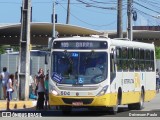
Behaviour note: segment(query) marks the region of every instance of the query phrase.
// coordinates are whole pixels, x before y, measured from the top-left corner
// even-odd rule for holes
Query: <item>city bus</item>
[[[143,109],[144,102],[152,100],[156,94],[156,80],[155,47],[153,43],[145,43],[133,41],[129,41],[128,39],[119,39],[117,38],[113,39],[101,37],[93,36],[88,37],[72,36],[74,37],[57,38],[53,40],[51,47],[51,53],[49,59],[49,69],[50,73],[49,86],[49,105],[54,106],[58,106],[64,114],[69,114],[72,110],[72,108],[87,108],[90,110],[101,110],[106,111],[113,114],[117,113],[119,105],[128,105],[128,109],[132,110],[134,109],[139,110]]]

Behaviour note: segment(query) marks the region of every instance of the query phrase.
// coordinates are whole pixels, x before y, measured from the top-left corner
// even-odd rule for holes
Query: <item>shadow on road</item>
[[[154,109],[150,111],[155,112],[153,111],[157,112],[160,112],[160,109]]]

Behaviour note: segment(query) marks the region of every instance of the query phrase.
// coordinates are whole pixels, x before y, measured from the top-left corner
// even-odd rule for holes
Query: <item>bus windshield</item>
[[[95,51],[87,52],[70,52],[66,51],[62,52],[57,52],[57,51],[52,53],[52,80],[60,84],[70,84],[75,85],[93,84],[97,84],[103,81],[107,78],[108,69],[107,60],[108,60],[107,53],[105,52],[93,52]]]

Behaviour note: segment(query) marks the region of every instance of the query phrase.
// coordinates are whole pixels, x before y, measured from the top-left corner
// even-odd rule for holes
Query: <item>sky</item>
[[[69,0],[71,1],[70,8],[70,19],[69,24],[88,28],[96,30],[116,30],[117,28],[117,0]],[[31,0],[32,8],[32,22],[51,22],[51,17],[53,6],[53,1],[56,1],[55,11],[58,16],[58,23],[61,23],[66,24],[67,8],[67,4],[68,0]],[[159,25],[160,23],[160,19],[155,18],[160,15],[159,10],[160,12],[160,5],[159,0],[134,0],[133,8],[137,13],[137,17],[138,15],[137,21],[133,21],[133,25]],[[20,22],[21,12],[22,0],[0,0],[0,24],[13,23],[18,23]],[[122,12],[123,20],[123,28],[124,32],[126,30],[127,22],[127,0],[123,0],[123,14]]]

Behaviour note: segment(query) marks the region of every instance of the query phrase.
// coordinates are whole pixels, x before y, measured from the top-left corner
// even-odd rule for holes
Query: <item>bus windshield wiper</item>
[[[85,65],[88,63],[88,59],[94,55],[94,50],[92,50],[90,54],[86,57],[85,58],[85,63],[84,61]]]
[[[68,53],[66,49],[64,52],[64,53],[69,61],[70,64],[73,64],[73,62]]]

